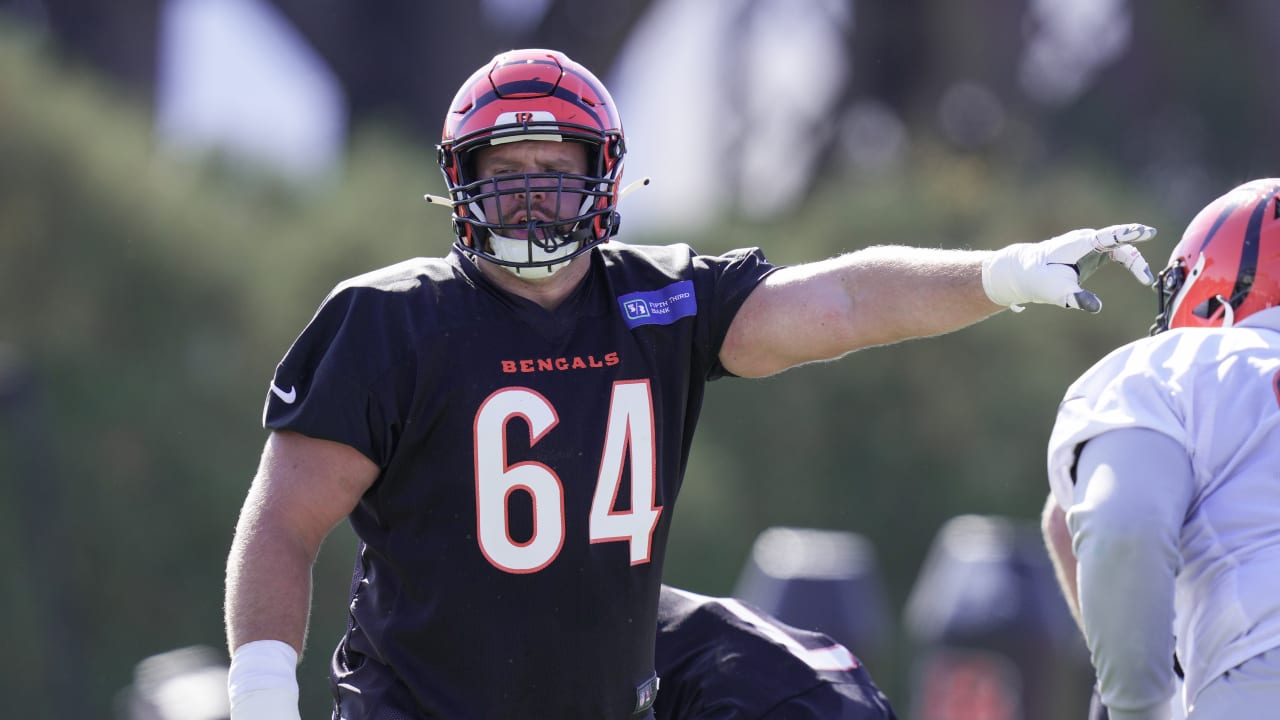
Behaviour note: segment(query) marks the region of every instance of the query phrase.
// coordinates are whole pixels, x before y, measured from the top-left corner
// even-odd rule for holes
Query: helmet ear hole
[[[1193,315],[1208,320],[1218,311],[1222,304],[1219,296],[1206,299],[1190,311]]]
[[[480,243],[476,240],[479,233],[477,229],[463,219],[455,217],[452,222],[455,235],[464,247],[474,250],[480,247]]]

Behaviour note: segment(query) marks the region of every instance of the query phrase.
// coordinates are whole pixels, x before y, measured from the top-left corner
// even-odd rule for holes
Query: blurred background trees
[[[689,242],[708,252],[758,244],[776,262],[799,262],[882,242],[985,249],[1083,226],[1138,220],[1162,229],[1145,254],[1158,267],[1197,208],[1237,181],[1275,174],[1279,104],[1262,71],[1275,56],[1276,13],[1261,0],[1168,6],[1112,0],[852,3],[833,0],[414,2],[195,0],[0,0],[0,544],[9,648],[1,675],[10,712],[28,717],[108,717],[139,659],[185,645],[222,646],[222,570],[233,525],[261,446],[260,410],[273,366],[337,280],[408,256],[444,254],[451,240],[446,217],[418,199],[441,188],[432,148],[447,101],[465,76],[503,48],[555,46],[595,69],[611,85],[629,128],[629,177],[654,176],[654,187],[626,200],[625,242]],[[1034,521],[1046,493],[1042,451],[1064,386],[1110,348],[1147,331],[1155,299],[1115,267],[1091,281],[1108,305],[1099,317],[1035,306],[948,336],[896,346],[754,382],[729,380],[712,385],[666,564],[670,582],[704,593],[730,594],[757,535],[777,525],[856,531],[873,543],[885,581],[895,651],[871,670],[905,711],[911,659],[901,614],[935,534],[954,516],[971,513]],[[300,676],[308,715],[325,717],[327,656],[342,626],[353,539],[344,527],[328,541],[319,563],[310,649]],[[214,11],[268,19],[253,32],[197,33]],[[184,78],[210,79],[207,67],[233,69],[225,94],[194,100]],[[255,44],[267,26],[300,54],[274,55]],[[303,137],[317,137],[318,161],[279,154]],[[317,110],[289,125],[281,121],[294,98]],[[283,68],[303,68],[292,83],[258,84]]]

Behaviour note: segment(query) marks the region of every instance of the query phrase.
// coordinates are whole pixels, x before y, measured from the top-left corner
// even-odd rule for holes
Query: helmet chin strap
[[[1228,300],[1221,295],[1216,296],[1223,311],[1223,322],[1221,327],[1226,328],[1231,328],[1234,324],[1234,309]]]
[[[506,237],[490,231],[489,243],[494,255],[502,260],[510,262],[544,262],[568,256],[576,250],[582,240],[565,244],[549,252],[528,240]],[[504,264],[500,266],[516,275],[523,275],[525,271],[531,272],[545,270],[545,275],[549,276],[568,265],[568,261],[535,267],[523,267]]]
[[[587,225],[562,236],[567,241],[553,251],[546,251],[534,243],[489,232],[489,243],[494,255],[502,260],[514,263],[544,262],[568,256],[594,237],[592,228]],[[441,207],[453,208],[466,203],[477,218],[484,220],[484,211],[477,203],[470,203],[432,194],[424,194],[423,198],[427,203]],[[514,265],[499,265],[518,276],[523,275],[525,271],[546,270],[546,276],[550,276],[567,265],[568,261],[533,267]],[[622,189],[618,197],[619,201],[639,188],[649,185],[652,179],[643,177]],[[584,202],[584,210],[591,201],[587,198]]]

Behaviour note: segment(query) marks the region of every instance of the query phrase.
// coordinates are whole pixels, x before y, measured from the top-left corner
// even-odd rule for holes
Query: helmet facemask
[[[568,261],[606,240],[616,231],[618,219],[614,204],[617,191],[616,170],[612,177],[604,173],[599,149],[592,143],[586,143],[589,169],[587,174],[564,172],[515,173],[469,179],[449,189],[455,209],[455,229],[460,229],[458,245],[464,250],[520,274],[535,269],[545,275],[565,266]],[[478,149],[463,154],[460,178],[475,178],[475,155]]]

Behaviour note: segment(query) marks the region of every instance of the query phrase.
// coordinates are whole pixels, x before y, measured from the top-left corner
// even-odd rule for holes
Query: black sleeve
[[[388,328],[394,327],[400,314],[394,295],[369,287],[341,286],[329,295],[277,367],[264,407],[263,426],[274,430],[286,430],[350,445],[383,468],[391,455],[400,424],[399,409],[385,400],[398,394],[385,386],[405,374],[402,369],[412,355]]]
[[[719,360],[719,353],[730,326],[742,304],[764,278],[780,268],[769,262],[759,248],[745,248],[731,251],[719,256],[698,255],[694,260],[697,269],[713,279],[712,284],[700,286],[699,292],[706,294],[698,300],[712,311],[708,315],[710,320],[705,327],[706,336],[700,339],[700,345],[708,355],[704,358],[705,366],[710,369],[706,377],[710,380],[733,375],[722,366]]]

